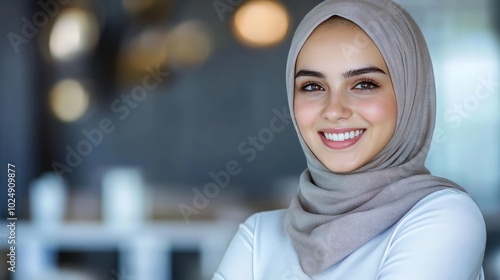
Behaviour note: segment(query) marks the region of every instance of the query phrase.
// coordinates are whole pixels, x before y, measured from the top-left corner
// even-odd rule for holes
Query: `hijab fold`
[[[407,213],[419,200],[433,192],[446,188],[463,189],[451,181],[431,175],[424,164],[431,142],[435,119],[435,87],[431,61],[425,41],[419,28],[409,14],[397,4],[388,0],[327,0],[317,6],[307,14],[298,27],[293,38],[287,61],[286,81],[288,100],[293,122],[306,157],[308,168],[301,174],[297,193],[292,200],[285,217],[284,226],[292,241],[298,255],[301,266],[305,273],[311,276],[322,272],[333,266],[367,242],[393,225]],[[394,134],[385,148],[369,163],[351,172],[339,174],[331,172],[319,161],[307,146],[300,134],[295,120],[293,106],[295,66],[297,57],[306,40],[317,26],[332,16],[339,16],[355,23],[368,34],[380,51],[389,69],[397,101],[397,122]]]

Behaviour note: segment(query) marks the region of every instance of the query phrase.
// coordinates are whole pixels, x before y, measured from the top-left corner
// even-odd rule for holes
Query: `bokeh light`
[[[89,103],[89,97],[81,83],[75,80],[63,80],[56,84],[51,90],[49,98],[50,107],[57,118],[65,122],[72,122],[77,120],[84,114],[88,107]]]
[[[152,8],[155,1],[156,0],[143,0],[139,1],[135,0],[122,0],[123,5],[126,11],[132,14],[138,14]]]
[[[173,4],[173,0],[121,0],[125,11],[131,16],[139,19],[143,21],[151,23],[155,23],[160,22],[166,20],[169,16],[172,9]]]
[[[260,1],[249,1],[242,5],[235,13],[232,24],[235,35],[237,39],[246,45],[253,47],[265,47],[277,44],[285,38],[289,27],[290,22],[288,13],[285,7],[279,2],[267,0],[263,1],[259,0]]]
[[[92,50],[97,44],[99,37],[99,23],[96,17],[90,12],[81,8],[72,8],[61,11],[56,19],[50,34],[49,45],[51,56],[59,60],[67,60],[73,58],[78,55]]]
[[[212,52],[213,48],[213,40],[210,34],[210,32],[202,22],[191,20],[182,23],[168,33],[166,39],[166,46],[167,62],[170,68],[194,68],[206,61]]]
[[[166,52],[165,48],[167,31],[165,29],[157,28],[147,28],[137,35],[127,40],[120,51],[119,58],[117,65],[118,80],[121,82],[134,82],[141,81],[146,73],[145,70],[148,66],[164,65],[166,60]]]

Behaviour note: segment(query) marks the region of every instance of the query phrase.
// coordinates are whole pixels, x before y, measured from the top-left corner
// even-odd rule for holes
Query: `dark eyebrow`
[[[379,73],[386,74],[383,70],[379,68],[374,66],[369,66],[371,67],[366,67],[347,71],[342,74],[343,79],[347,79],[352,77],[370,73]],[[309,70],[301,70],[296,73],[295,78],[295,79],[299,77],[306,76],[319,78],[323,79],[327,76],[321,72]]]
[[[297,72],[295,76],[295,79],[302,76],[307,76],[319,78],[324,79],[325,77],[325,75],[323,73],[315,71],[307,70],[301,70]]]
[[[351,78],[352,77],[370,73],[379,73],[386,74],[383,70],[379,68],[374,66],[369,66],[371,67],[368,67],[357,69],[347,71],[342,74],[342,77],[345,79]]]

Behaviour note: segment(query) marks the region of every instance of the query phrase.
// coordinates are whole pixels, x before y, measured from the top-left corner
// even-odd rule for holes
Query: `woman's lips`
[[[354,129],[332,129],[324,130],[319,132],[320,137],[326,146],[332,149],[344,149],[349,147],[355,144],[363,135],[365,129],[352,128]]]

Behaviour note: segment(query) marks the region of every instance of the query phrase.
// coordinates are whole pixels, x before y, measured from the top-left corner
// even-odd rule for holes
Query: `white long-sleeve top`
[[[304,274],[299,264],[298,257],[290,238],[284,230],[283,223],[286,209],[258,213],[251,216],[242,224],[230,244],[213,280],[261,280],[324,279],[361,280],[366,279],[469,280],[484,279],[482,264],[485,249],[486,235],[484,220],[478,206],[468,194],[454,189],[446,189],[431,194],[422,199],[398,222],[355,251],[343,260],[322,273],[311,278]]]

